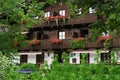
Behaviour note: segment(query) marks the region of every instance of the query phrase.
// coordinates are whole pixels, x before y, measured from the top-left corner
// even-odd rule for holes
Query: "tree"
[[[91,36],[96,38],[100,35],[107,30],[111,33],[112,36],[113,34],[113,38],[116,33],[118,35],[120,31],[120,22],[119,24],[120,20],[120,12],[119,14],[120,6],[120,1],[118,0],[76,0],[78,1],[74,0],[63,0],[63,3],[65,3],[69,6],[71,11],[70,11],[72,16],[74,16],[76,14],[75,11],[76,9],[80,9],[81,7],[83,15],[81,16],[84,16],[87,12],[88,14],[88,10],[90,7],[96,10],[95,16],[96,15],[98,20],[95,23],[91,24],[92,33],[93,33],[95,34]]]
[[[4,54],[6,55],[6,53],[15,53],[17,52],[17,48],[16,45],[19,44],[21,45],[19,46],[23,46],[24,42],[23,41],[25,40],[25,36],[20,33],[27,30],[31,27],[34,26],[35,26],[42,21],[43,21],[44,17],[43,19],[43,11],[42,9],[46,3],[47,2],[39,2],[36,0],[11,0],[13,1],[7,0],[0,0],[0,51]]]

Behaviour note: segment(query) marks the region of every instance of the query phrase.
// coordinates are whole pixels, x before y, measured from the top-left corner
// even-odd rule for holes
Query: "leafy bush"
[[[83,40],[73,40],[71,43],[71,45],[73,49],[80,48],[85,48],[86,42]]]
[[[25,63],[21,65],[20,68],[22,70],[38,70],[39,69],[37,65],[35,64],[29,63]]]

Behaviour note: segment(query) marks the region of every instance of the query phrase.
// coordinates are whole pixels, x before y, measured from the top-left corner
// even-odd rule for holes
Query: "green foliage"
[[[37,65],[36,64],[28,63],[23,63],[20,67],[21,70],[34,70],[32,71],[37,70],[39,69]]]
[[[86,44],[86,41],[82,40],[73,40],[71,43],[72,49],[83,48],[85,48]]]

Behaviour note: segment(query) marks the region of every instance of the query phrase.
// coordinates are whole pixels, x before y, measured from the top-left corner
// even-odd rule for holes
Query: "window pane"
[[[89,9],[89,13],[96,13],[95,8],[94,10],[91,6]]]
[[[60,10],[59,13],[61,16],[65,16],[65,10]]]
[[[45,12],[45,17],[50,17],[50,12]]]

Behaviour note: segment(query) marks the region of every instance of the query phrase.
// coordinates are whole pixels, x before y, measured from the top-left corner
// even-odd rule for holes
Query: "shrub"
[[[29,63],[25,63],[21,65],[20,68],[22,70],[38,70],[39,69],[37,65],[35,64]]]

